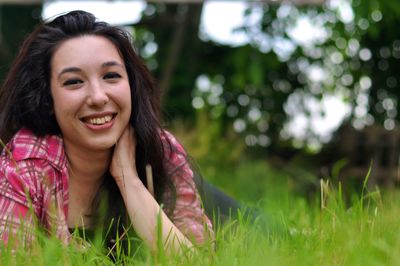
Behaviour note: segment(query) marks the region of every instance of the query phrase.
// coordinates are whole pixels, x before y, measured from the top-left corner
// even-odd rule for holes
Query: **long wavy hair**
[[[131,93],[132,112],[129,123],[135,128],[137,146],[136,157],[136,169],[142,181],[146,186],[145,170],[147,164],[151,165],[153,172],[154,188],[157,201],[162,201],[162,196],[167,186],[173,188],[171,179],[167,174],[163,163],[165,147],[161,138],[162,132],[160,122],[160,93],[149,71],[133,49],[131,36],[124,30],[96,20],[92,14],[82,11],[72,11],[49,22],[40,24],[24,41],[16,58],[0,90],[0,139],[6,144],[20,128],[27,128],[40,137],[46,135],[62,135],[53,111],[53,102],[50,89],[50,69],[52,56],[57,48],[66,40],[84,35],[100,36],[108,39],[115,45],[124,61],[129,78]],[[121,201],[121,197],[113,178],[105,178],[105,182],[102,187],[108,192],[110,202]],[[112,216],[125,214],[124,209],[119,206],[110,211],[114,213]]]

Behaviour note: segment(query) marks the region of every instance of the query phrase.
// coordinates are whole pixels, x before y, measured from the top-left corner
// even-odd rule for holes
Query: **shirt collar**
[[[7,147],[11,152],[13,159],[17,161],[31,158],[42,159],[47,161],[57,169],[62,172],[66,167],[67,162],[65,154],[63,142],[62,138],[56,135],[47,135],[43,137],[37,137],[34,133],[27,129],[20,129],[15,135]]]

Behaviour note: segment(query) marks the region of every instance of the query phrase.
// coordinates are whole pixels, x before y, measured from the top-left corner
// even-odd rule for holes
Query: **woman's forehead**
[[[60,44],[54,52],[51,62],[52,70],[61,71],[60,68],[71,67],[97,65],[101,65],[107,62],[114,62],[123,65],[124,61],[118,49],[111,41],[104,37],[92,35],[86,35],[82,36],[76,37],[67,40]]]

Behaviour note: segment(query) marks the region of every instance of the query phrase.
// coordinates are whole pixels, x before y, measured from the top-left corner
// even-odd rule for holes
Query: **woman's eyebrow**
[[[108,62],[104,62],[101,66],[103,67],[116,66],[122,67],[124,66],[120,63],[116,61],[106,61]]]
[[[59,78],[62,74],[70,72],[79,72],[83,71],[79,68],[77,67],[69,67],[62,69],[62,70],[58,75]]]
[[[81,72],[82,70],[80,68],[76,67],[69,67],[62,69],[58,76],[59,78],[62,74],[70,72]],[[116,61],[109,61],[102,63],[101,67],[104,68],[104,67],[115,66],[123,67],[124,66],[120,63]]]

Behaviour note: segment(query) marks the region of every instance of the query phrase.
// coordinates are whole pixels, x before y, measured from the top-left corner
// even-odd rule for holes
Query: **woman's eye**
[[[116,79],[121,78],[121,75],[117,73],[113,72],[111,72],[106,74],[105,74],[103,78],[106,79]]]
[[[83,83],[82,80],[78,79],[69,79],[71,80],[67,80],[62,84],[65,86],[75,85],[78,84]]]

